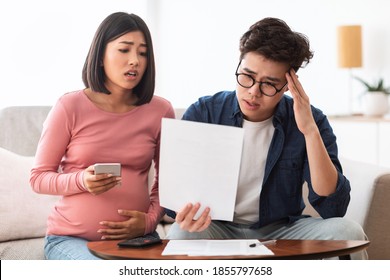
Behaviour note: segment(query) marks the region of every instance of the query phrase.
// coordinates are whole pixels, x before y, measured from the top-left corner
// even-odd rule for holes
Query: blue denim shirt
[[[302,212],[305,207],[302,196],[302,185],[306,180],[309,190],[309,202],[322,218],[341,217],[345,215],[350,199],[350,182],[342,175],[342,168],[337,155],[336,138],[326,117],[320,110],[312,106],[312,113],[328,153],[338,172],[338,178],[336,192],[326,197],[317,195],[312,188],[304,136],[299,130],[295,121],[293,107],[293,99],[285,94],[277,106],[274,114],[273,123],[275,130],[267,157],[264,178],[260,195],[259,214],[258,222],[251,226],[257,228],[281,220],[288,222],[293,222],[303,217]],[[206,96],[201,98],[187,109],[183,117],[186,120],[231,126],[242,127],[243,115],[240,110],[235,91],[224,91],[211,96]],[[173,212],[168,210],[168,215],[175,216]]]

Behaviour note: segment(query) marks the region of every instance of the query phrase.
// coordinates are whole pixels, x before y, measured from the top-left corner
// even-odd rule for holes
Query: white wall
[[[0,3],[0,32],[1,36],[0,53],[0,107],[15,105],[51,105],[62,93],[82,88],[81,69],[93,35],[99,23],[110,13],[116,11],[133,12],[143,17],[150,27],[154,39],[157,64],[157,94],[169,99],[175,107],[187,107],[200,96],[212,94],[218,91],[234,89],[235,85],[234,73],[238,60],[238,44],[240,36],[256,21],[266,16],[281,17],[295,30],[306,34],[309,38],[315,54],[313,60],[306,68],[299,71],[301,80],[314,105],[321,108],[328,114],[340,114],[348,111],[349,71],[337,67],[337,44],[336,29],[338,25],[351,24],[361,24],[363,28],[363,68],[355,69],[353,73],[370,80],[383,76],[390,87],[390,18],[388,14],[390,2],[383,0],[316,0],[275,0],[271,1],[253,0],[228,1],[224,0],[118,0],[114,1],[94,0],[67,0],[61,4],[57,1],[41,0],[34,1],[20,0]],[[361,94],[363,89],[359,83],[353,80],[352,89],[356,96]],[[355,108],[359,109],[357,96]]]
[[[141,0],[117,0],[113,1],[99,0],[70,0],[62,1],[40,0],[20,0],[10,1],[0,1],[0,32],[1,36],[0,51],[0,107],[15,105],[52,105],[61,94],[83,88],[81,75],[82,69],[91,41],[98,26],[104,18],[112,12],[121,11],[136,13],[149,22],[147,1]]]

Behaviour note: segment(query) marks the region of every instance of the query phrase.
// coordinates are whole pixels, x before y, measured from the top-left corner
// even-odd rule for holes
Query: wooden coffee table
[[[365,249],[369,246],[369,241],[345,240],[278,240],[273,244],[265,244],[275,255],[263,255],[243,256],[239,255],[231,256],[193,256],[179,255],[161,256],[166,245],[169,240],[163,240],[163,244],[154,245],[149,247],[137,248],[122,248],[117,246],[118,240],[110,241],[95,241],[87,243],[89,250],[95,255],[104,259],[137,259],[160,260],[174,260],[178,259],[182,260],[229,259],[319,259],[335,257],[342,259],[350,259],[350,254]]]

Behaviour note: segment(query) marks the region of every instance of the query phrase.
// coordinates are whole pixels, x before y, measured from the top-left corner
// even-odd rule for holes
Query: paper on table
[[[177,255],[200,256],[219,256],[242,255],[275,255],[272,251],[262,244],[256,239],[211,240],[206,240],[203,239],[199,240],[170,240],[167,244],[161,255]],[[250,244],[256,244],[256,247],[251,247]]]
[[[162,124],[160,151],[159,180],[159,187],[160,205],[177,212],[188,203],[200,203],[201,207],[197,214],[200,215],[206,206],[210,207],[212,219],[232,221],[233,217],[243,142],[243,129],[235,127],[164,118]]]

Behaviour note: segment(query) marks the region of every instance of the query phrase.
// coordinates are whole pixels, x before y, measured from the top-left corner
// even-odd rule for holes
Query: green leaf
[[[384,80],[383,78],[379,78],[379,80],[375,83],[371,84],[367,82],[361,78],[356,76],[353,77],[366,87],[367,92],[381,91],[387,94],[390,94],[390,88],[385,88],[384,85]]]

